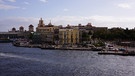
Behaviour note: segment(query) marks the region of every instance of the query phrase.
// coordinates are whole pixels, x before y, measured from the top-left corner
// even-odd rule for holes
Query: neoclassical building
[[[51,24],[51,22],[47,25],[45,25],[43,19],[42,21],[42,17],[39,21],[38,27],[36,28],[36,32],[41,34],[41,39],[42,43],[47,44],[55,44],[55,37],[54,39],[55,34],[55,30],[59,28],[58,27]]]

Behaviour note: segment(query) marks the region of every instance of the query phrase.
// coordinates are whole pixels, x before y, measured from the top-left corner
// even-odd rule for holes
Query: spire
[[[39,21],[38,27],[44,27],[45,25],[41,17]]]
[[[51,22],[51,19],[48,25],[48,27],[53,27],[53,26]]]
[[[53,25],[51,23],[51,19],[50,22],[48,25]]]

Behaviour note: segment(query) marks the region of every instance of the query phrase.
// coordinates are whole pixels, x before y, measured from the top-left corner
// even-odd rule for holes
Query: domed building
[[[40,34],[42,37],[41,39],[42,43],[51,44],[55,43],[54,42],[54,30],[58,28],[59,27],[55,27],[51,22],[50,20],[50,23],[47,25],[45,25],[42,19],[42,17],[39,21],[39,23],[37,27],[36,28],[36,32]]]
[[[16,32],[16,28],[13,27],[12,30],[12,32]]]
[[[66,27],[66,28],[70,29],[72,27],[68,24]]]
[[[33,32],[34,31],[34,27],[31,23],[31,25],[29,25],[29,32]]]
[[[24,32],[24,27],[22,25],[19,29],[20,32]]]
[[[93,24],[89,23],[85,26],[90,27],[92,27],[92,25]]]
[[[50,23],[44,27],[54,27],[54,24],[53,26],[50,20]]]

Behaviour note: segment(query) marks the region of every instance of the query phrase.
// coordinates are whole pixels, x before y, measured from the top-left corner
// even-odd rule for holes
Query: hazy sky
[[[27,27],[31,24],[33,24],[36,29],[38,22],[41,17],[43,18],[45,24],[48,24],[50,21],[51,19],[52,24],[57,25],[62,25],[66,26],[68,24],[73,25],[77,25],[80,23],[83,25],[85,25],[90,22],[93,25],[99,27],[121,27],[126,28],[126,27],[130,28],[134,28],[135,22],[135,0],[0,0],[0,31],[6,31],[11,30],[12,27],[16,27],[17,30],[20,26],[24,26],[26,30],[28,29]]]

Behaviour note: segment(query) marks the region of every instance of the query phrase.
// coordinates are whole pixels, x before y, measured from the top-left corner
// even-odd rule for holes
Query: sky
[[[80,24],[85,25],[88,23],[92,23],[93,26],[100,27],[110,27],[108,28],[116,27],[129,28],[131,29],[135,27],[135,0],[0,0],[0,31],[2,32],[11,30],[14,26],[17,30],[21,26],[22,26],[26,29],[24,30],[28,30],[28,26],[31,24],[35,26],[33,27],[36,28],[38,24],[40,18],[42,18],[43,19],[45,24],[47,24],[50,22],[55,25],[61,25],[65,26],[69,24],[70,25],[76,25]]]

